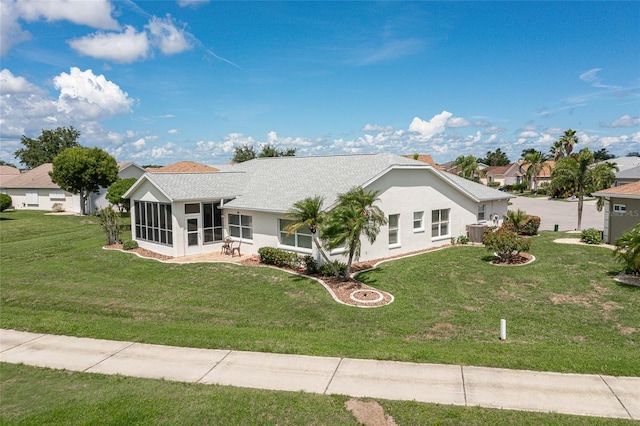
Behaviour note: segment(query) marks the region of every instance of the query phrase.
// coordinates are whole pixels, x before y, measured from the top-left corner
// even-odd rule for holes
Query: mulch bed
[[[125,251],[136,253],[142,257],[155,259],[160,260],[168,260],[173,258],[173,257],[161,254],[139,247],[137,248]],[[106,250],[123,250],[123,244],[114,244],[112,245],[103,246]]]
[[[629,285],[640,287],[640,275],[634,275],[626,274],[623,272],[619,273],[614,279],[618,282]]]
[[[515,257],[510,261],[506,262],[502,262],[497,259],[491,261],[490,263],[495,265],[502,266],[517,266],[526,264],[534,260],[533,256],[527,253],[521,253],[516,257]]]

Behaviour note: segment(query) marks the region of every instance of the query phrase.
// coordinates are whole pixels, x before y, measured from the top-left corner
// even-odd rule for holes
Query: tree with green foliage
[[[466,179],[472,180],[476,177],[478,170],[478,164],[476,158],[472,155],[465,156],[460,156],[456,158],[455,162],[455,166],[458,170],[459,175]]]
[[[551,188],[554,190],[567,189],[571,190],[578,199],[578,218],[577,231],[581,230],[582,215],[584,200],[584,196],[593,192],[610,187],[615,180],[615,175],[614,170],[618,170],[615,164],[607,162],[595,164],[593,154],[587,147],[576,154],[558,160],[551,176]]]
[[[274,146],[270,144],[263,145],[260,153],[259,153],[258,157],[262,158],[271,157],[276,157],[295,156],[297,148],[283,148],[279,149]]]
[[[609,153],[607,149],[606,148],[602,148],[599,150],[594,152],[594,159],[596,162],[605,161],[615,158],[615,155]]]
[[[378,191],[367,191],[360,187],[355,187],[345,193],[338,195],[337,206],[330,213],[323,230],[322,237],[327,243],[327,247],[331,250],[344,246],[348,252],[347,266],[343,278],[347,281],[350,276],[352,263],[360,257],[362,243],[361,238],[363,234],[372,245],[375,241],[382,225],[387,225],[387,220],[382,210],[376,206]]]
[[[570,156],[573,150],[574,146],[579,143],[578,137],[576,135],[576,131],[572,129],[567,129],[564,133],[552,146],[550,150],[554,160],[557,161],[562,158]]]
[[[638,151],[633,151],[626,154],[628,155],[626,156],[631,157],[640,157],[640,152]]]
[[[12,204],[12,199],[9,195],[2,193],[0,193],[0,212],[2,212],[9,208]]]
[[[235,163],[240,163],[254,159],[258,156],[257,155],[253,146],[246,144],[238,146],[234,147],[234,154],[231,161]]]
[[[137,180],[136,178],[128,178],[126,179],[118,179],[112,184],[108,187],[106,197],[107,201],[108,201],[115,206],[118,206],[120,213],[130,210],[130,200],[122,198],[122,197],[131,187]]]
[[[615,242],[616,249],[614,253],[615,257],[623,263],[626,269],[628,269],[633,275],[640,275],[640,223],[638,223],[619,237]]]
[[[81,147],[77,140],[81,133],[72,126],[67,127],[59,127],[53,130],[43,130],[39,138],[33,139],[23,135],[21,139],[21,143],[25,147],[18,150],[13,154],[28,169],[32,169],[46,163],[51,163],[56,156],[67,148]]]
[[[502,166],[509,165],[510,161],[505,152],[501,152],[501,148],[497,148],[495,152],[487,151],[485,158],[478,158],[476,162],[485,164],[489,166]]]
[[[538,179],[540,174],[545,168],[549,168],[549,164],[547,163],[548,157],[540,151],[534,151],[525,155],[523,164],[528,166],[526,173],[527,178],[533,180],[533,185],[531,189],[535,192],[538,188]]]
[[[74,147],[64,150],[53,159],[53,168],[50,174],[52,181],[66,191],[80,195],[82,214],[86,214],[88,200],[91,192],[97,191],[101,187],[108,187],[118,179],[118,168],[116,160],[104,150],[97,148]]]

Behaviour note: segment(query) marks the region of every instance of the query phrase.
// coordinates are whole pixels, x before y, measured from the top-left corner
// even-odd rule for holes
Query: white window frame
[[[52,200],[66,200],[66,196],[64,191],[60,190],[50,190],[49,193],[49,198]]]
[[[451,232],[451,209],[439,209],[435,210],[432,210],[432,240],[439,240],[443,239],[450,238]],[[446,224],[447,228],[446,234],[442,234],[442,226]],[[433,215],[436,211],[438,214],[438,220],[436,221],[433,220]],[[443,212],[447,212],[447,220],[442,220]],[[437,233],[434,232],[434,226],[437,226]]]
[[[400,214],[389,214],[388,217],[388,228],[389,248],[395,248],[401,246],[400,235]],[[392,217],[398,218],[394,221],[396,222],[395,226],[392,225]],[[395,242],[392,242],[392,234],[395,234]]]
[[[253,241],[252,216],[247,215],[228,213],[228,230],[229,234],[232,238],[236,238],[245,241]],[[238,222],[234,223],[233,217],[238,217]]]
[[[25,193],[25,204],[31,206],[39,206],[39,195],[37,190],[26,190]]]
[[[485,222],[486,220],[486,204],[479,204],[478,206],[477,221],[480,222]]]
[[[413,232],[416,233],[420,232],[424,232],[425,228],[424,227],[424,211],[413,212]]]
[[[622,214],[626,214],[626,204],[613,204],[613,212],[615,213]]]
[[[313,237],[310,229],[306,226],[299,230],[288,235],[284,229],[288,223],[294,222],[291,220],[279,218],[278,221],[278,228],[279,246],[285,248],[306,253],[312,253],[313,247]],[[300,245],[300,237],[308,237],[310,242],[310,247],[305,247]],[[285,241],[285,237],[289,238],[293,237],[294,241],[294,245],[287,244],[283,241]]]

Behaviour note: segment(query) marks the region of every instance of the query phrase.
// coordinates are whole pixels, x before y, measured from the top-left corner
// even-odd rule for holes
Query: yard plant
[[[183,346],[436,363],[459,364],[535,370],[634,376],[640,375],[640,326],[640,288],[614,282],[613,277],[624,268],[604,248],[552,243],[561,234],[549,232],[530,238],[530,251],[538,259],[529,266],[499,267],[489,264],[485,247],[462,245],[383,263],[377,269],[357,275],[362,282],[393,294],[396,300],[385,308],[363,309],[337,304],[318,282],[271,268],[220,263],[175,264],[140,258],[125,252],[104,250],[105,236],[94,216],[55,216],[33,211],[9,211],[0,213],[2,291],[0,295],[3,328],[37,332]],[[499,319],[508,319],[508,341],[499,341]],[[126,231],[122,240],[131,239]]]

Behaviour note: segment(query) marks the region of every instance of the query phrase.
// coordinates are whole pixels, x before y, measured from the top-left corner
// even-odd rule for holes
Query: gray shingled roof
[[[631,179],[636,179],[634,178],[640,179],[640,166],[636,166],[619,172],[615,174],[616,178]]]
[[[226,198],[232,198],[241,192],[246,180],[246,174],[241,172],[225,173],[214,172],[206,173],[199,172],[195,173],[151,173],[147,172],[143,177],[151,182],[160,189],[173,201],[205,200],[209,199]]]
[[[439,171],[422,162],[391,154],[261,158],[227,167],[217,173],[148,173],[144,176],[156,185],[173,200],[185,201],[190,200],[237,197],[224,205],[231,208],[264,211],[285,212],[297,201],[311,196],[320,195],[325,199],[325,207],[331,206],[339,194],[347,191],[355,186],[364,186],[394,167],[407,167],[427,170],[450,184],[453,190],[458,190],[477,201],[504,199],[510,198],[507,194],[450,174]]]

